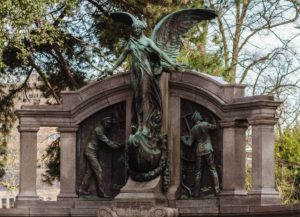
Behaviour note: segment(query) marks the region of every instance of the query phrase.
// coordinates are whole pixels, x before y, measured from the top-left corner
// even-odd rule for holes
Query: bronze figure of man
[[[199,197],[200,193],[201,186],[201,182],[203,167],[204,163],[206,163],[210,172],[213,183],[213,187],[216,195],[220,193],[219,181],[217,172],[216,167],[214,162],[212,142],[209,134],[209,130],[216,129],[216,123],[210,123],[204,120],[201,114],[197,111],[192,115],[192,120],[194,124],[191,129],[190,136],[182,136],[181,139],[184,145],[191,146],[194,144],[196,145],[196,153],[195,178],[194,197]]]
[[[101,124],[98,125],[93,131],[85,148],[85,156],[87,160],[87,168],[83,180],[79,189],[79,194],[84,195],[88,195],[91,193],[88,191],[90,179],[93,174],[96,178],[98,196],[109,197],[106,193],[103,187],[103,177],[102,168],[100,163],[98,159],[98,154],[99,150],[102,145],[106,145],[114,149],[120,148],[122,146],[119,144],[117,144],[109,139],[106,135],[107,131],[111,129],[112,125],[115,121],[110,117],[106,117],[101,120]]]

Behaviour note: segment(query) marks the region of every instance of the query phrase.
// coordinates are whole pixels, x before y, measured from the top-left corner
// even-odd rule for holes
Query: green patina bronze
[[[176,63],[176,58],[179,52],[180,46],[180,36],[188,32],[190,28],[200,21],[214,18],[216,15],[213,11],[202,9],[188,9],[172,13],[164,17],[155,27],[152,34],[151,39],[145,36],[142,31],[146,29],[147,24],[129,13],[123,12],[112,13],[111,17],[115,20],[131,26],[132,30],[130,38],[120,57],[116,61],[115,66],[107,72],[111,74],[117,67],[121,65],[128,55],[131,55],[131,85],[134,93],[132,111],[132,125],[133,131],[128,140],[128,168],[131,176],[134,180],[141,181],[151,180],[159,175],[163,175],[163,181],[165,188],[168,184],[167,179],[168,174],[167,159],[167,137],[161,133],[162,119],[162,95],[159,83],[160,76],[164,70],[172,68],[178,69],[180,65]]]
[[[122,145],[115,142],[108,138],[106,134],[110,130],[112,126],[115,122],[112,117],[106,117],[102,119],[101,123],[97,125],[91,134],[85,149],[84,153],[87,160],[87,168],[85,172],[84,177],[81,184],[78,192],[80,196],[84,196],[87,198],[94,198],[88,190],[90,186],[90,181],[93,176],[96,180],[97,186],[97,193],[99,197],[109,198],[110,196],[105,192],[103,182],[103,169],[101,163],[98,158],[98,153],[100,148],[105,145],[113,149],[122,148]]]
[[[212,123],[205,121],[199,111],[195,111],[192,117],[192,120],[194,124],[190,131],[190,136],[181,136],[181,142],[185,145],[189,146],[196,145],[196,151],[195,174],[195,184],[193,194],[195,198],[199,197],[201,188],[201,183],[204,164],[207,165],[213,182],[212,186],[217,196],[220,192],[219,180],[214,160],[212,143],[209,131],[217,128],[214,117],[211,117]]]

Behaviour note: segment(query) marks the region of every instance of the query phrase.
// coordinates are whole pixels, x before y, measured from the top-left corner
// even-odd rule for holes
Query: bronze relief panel
[[[120,191],[121,187],[125,185],[127,176],[125,162],[125,125],[126,115],[125,102],[121,102],[104,109],[96,113],[82,122],[79,127],[77,135],[77,178],[76,180],[77,192],[80,198],[85,199],[90,199],[94,200],[101,199],[107,199],[115,197]]]
[[[222,145],[222,131],[218,122],[219,118],[212,112],[208,109],[196,103],[186,100],[182,100],[181,103],[181,161],[181,199],[193,199],[211,197],[218,195],[220,192],[221,181]]]

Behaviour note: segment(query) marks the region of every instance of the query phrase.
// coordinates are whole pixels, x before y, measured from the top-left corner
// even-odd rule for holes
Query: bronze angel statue
[[[117,67],[121,65],[128,55],[131,55],[131,84],[134,94],[133,99],[132,114],[133,118],[132,121],[133,131],[128,141],[128,163],[130,176],[137,181],[144,181],[152,179],[167,172],[167,153],[166,137],[162,135],[161,131],[162,121],[162,98],[159,83],[160,76],[166,67],[178,69],[179,65],[175,60],[180,50],[180,37],[191,29],[196,24],[203,20],[209,20],[217,16],[216,12],[205,9],[186,9],[169,14],[164,17],[156,25],[150,38],[146,37],[142,32],[147,28],[147,24],[131,14],[126,12],[120,12],[112,13],[111,16],[114,20],[131,26],[132,31],[128,42],[122,53],[109,73],[112,73]]]

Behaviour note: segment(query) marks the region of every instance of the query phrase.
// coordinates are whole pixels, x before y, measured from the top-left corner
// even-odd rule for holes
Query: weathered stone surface
[[[161,178],[160,176],[148,182],[137,182],[129,178],[126,184],[121,190],[120,194],[116,196],[113,202],[111,214],[112,216],[116,215],[118,217],[141,216],[145,216],[145,217],[150,215],[150,210],[154,208],[163,208],[162,210],[166,217],[170,215],[171,216],[172,212],[168,209],[164,210],[168,207],[167,199],[161,192]],[[151,213],[157,213],[153,209]],[[157,212],[160,213],[159,209]],[[156,215],[152,214],[153,217]],[[106,211],[103,211],[104,214]]]
[[[3,217],[18,217],[29,216],[29,208],[17,208],[7,209],[1,208],[0,211],[0,216]]]
[[[77,198],[76,187],[76,145],[75,147],[76,141],[76,136],[77,126],[72,127],[64,128],[59,128],[61,138],[61,142],[60,163],[61,161],[60,168],[61,173],[60,178],[60,192],[58,196],[58,199],[63,200],[68,200],[73,198]]]
[[[91,200],[79,200],[81,199],[74,201],[74,208],[77,209],[95,209],[93,208],[98,209],[100,207],[108,207],[108,208],[112,207],[112,201],[108,200],[107,201],[101,200],[102,201],[97,200],[99,201]]]
[[[71,209],[70,214],[70,216],[79,217],[97,217],[97,212],[98,214],[99,207],[95,208],[87,208],[83,209],[85,208],[75,209]]]
[[[186,217],[197,216],[206,217],[210,216],[245,217],[300,217],[300,204],[295,205],[285,206],[281,205],[263,206],[239,205],[232,205],[237,203],[239,199],[232,199],[231,202],[232,202],[230,206],[216,207],[216,200],[211,201],[207,200],[197,200],[186,202],[177,201],[178,205],[174,207],[174,213],[178,208],[180,217]],[[34,208],[35,209],[26,208],[0,209],[0,217],[12,217],[34,216],[36,217],[41,216],[54,217],[52,216],[63,217],[69,216],[84,217],[99,217],[99,210],[102,206],[95,208],[88,208],[88,206],[85,208],[71,208],[67,209],[55,208],[44,204],[44,206],[49,208]],[[112,209],[109,209],[105,204],[105,210],[110,210],[110,212],[115,213]],[[148,217],[149,213],[146,214],[138,217]],[[163,211],[158,213],[164,213]],[[167,207],[162,207],[163,209]]]
[[[54,201],[50,201],[32,200],[19,200],[21,201],[16,201],[18,202],[18,206],[17,207],[21,209],[24,208],[50,208],[48,209],[53,208],[72,208],[74,205],[74,201],[70,200]]]
[[[170,173],[170,185],[168,191],[167,196],[169,200],[174,200],[180,197],[180,187],[181,177],[180,154],[180,123],[181,125],[180,114],[181,102],[179,97],[170,97],[169,100],[169,115],[168,144],[169,159]]]
[[[274,163],[275,159],[274,142],[274,125],[276,122],[276,120],[265,119],[256,120],[251,120],[250,124],[252,124],[252,144],[253,148],[252,161],[252,181],[253,185],[251,195],[261,204],[279,204],[280,200],[278,192],[275,191],[275,185],[274,178],[275,172]]]
[[[44,217],[66,216],[70,215],[70,209],[66,208],[49,208],[51,209],[45,208],[31,208],[30,211],[30,216],[40,217]]]
[[[37,200],[39,199],[36,192],[36,180],[37,174],[36,176],[37,162],[37,132],[39,128],[36,126],[29,126],[25,127],[19,127],[21,147],[20,148],[20,178],[19,193],[17,199],[18,201],[25,200]],[[18,205],[16,202],[16,206]]]

